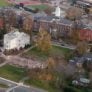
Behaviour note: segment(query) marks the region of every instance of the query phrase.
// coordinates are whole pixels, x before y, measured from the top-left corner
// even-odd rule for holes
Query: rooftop
[[[45,16],[47,17],[42,17],[38,20],[43,21],[53,22],[54,21],[58,23],[62,23],[68,25],[74,24],[73,23],[73,22],[67,19],[62,18],[58,19],[60,18],[53,16]]]
[[[7,33],[9,34],[5,34],[6,39],[11,39],[9,40],[13,39],[23,36],[25,34],[22,32],[20,32],[16,29],[12,30],[14,31]]]

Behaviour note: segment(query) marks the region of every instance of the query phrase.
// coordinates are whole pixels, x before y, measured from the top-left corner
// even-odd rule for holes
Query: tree
[[[76,49],[77,53],[80,55],[82,55],[88,52],[88,48],[89,48],[87,43],[84,41],[82,42],[78,42]]]
[[[12,31],[11,28],[11,27],[15,27],[16,25],[16,14],[14,10],[10,9],[4,10],[4,8],[1,12],[0,19],[0,36],[3,36],[4,34],[10,31]],[[2,38],[3,37],[1,37],[1,38]]]
[[[37,39],[36,44],[38,49],[44,52],[48,53],[52,46],[51,43],[51,36],[50,35],[45,29],[41,28],[40,28]]]
[[[66,17],[71,20],[74,20],[81,17],[84,11],[82,9],[75,7],[71,7],[67,10],[66,15]]]
[[[73,30],[71,34],[72,43],[76,44],[77,43],[79,42],[79,30]]]
[[[53,70],[55,68],[56,64],[55,60],[53,58],[49,57],[47,61],[47,67],[49,71]]]
[[[90,9],[89,8],[85,8],[85,13],[88,14],[90,13]]]
[[[23,22],[23,31],[28,34],[30,35],[30,40],[32,40],[32,32],[33,24],[33,20],[31,16],[25,16],[25,20]]]
[[[89,78],[92,82],[92,71],[90,72],[89,73]]]
[[[41,9],[37,8],[34,10],[34,13],[38,13],[40,10]]]
[[[57,57],[51,58],[53,57],[49,57],[47,61],[47,67],[45,72],[47,72],[53,76],[54,77],[50,77],[53,78],[49,81],[51,85],[53,85],[57,88],[61,88],[65,86],[66,84],[65,80],[64,73],[57,69],[61,69],[59,68],[63,66],[63,61],[65,64],[64,60],[65,61],[63,58]],[[62,66],[61,64],[60,60],[61,62],[62,60]],[[60,65],[60,66],[59,67],[59,65]]]
[[[53,10],[51,7],[48,7],[48,8],[43,11],[48,15],[51,15]]]
[[[4,26],[4,31],[5,29],[8,33],[8,31],[12,31],[11,28],[11,27],[15,27],[16,25],[16,15],[15,11],[14,11],[10,9],[6,10],[8,11],[3,11],[2,14],[3,14]]]
[[[23,31],[26,33],[31,35],[32,31],[33,23],[32,17],[30,16],[26,17],[25,18],[25,19],[23,23]]]

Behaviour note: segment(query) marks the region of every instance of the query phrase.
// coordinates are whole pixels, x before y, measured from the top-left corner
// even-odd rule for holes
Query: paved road
[[[64,46],[57,42],[52,42],[52,45],[61,47],[66,48],[72,50],[76,49],[76,47],[72,45],[64,44]]]
[[[32,86],[28,86],[21,83],[14,82],[10,80],[8,80],[4,78],[0,77],[0,83],[6,84],[6,85],[10,86],[7,90],[6,92],[48,92],[46,91]],[[0,92],[2,92],[1,90]]]
[[[35,88],[31,87],[29,88],[21,86],[19,86],[14,89],[9,92],[45,92],[45,91]]]
[[[0,88],[0,92],[5,92],[7,90],[5,89]]]
[[[17,85],[17,83],[3,78],[1,76],[0,78],[0,83],[6,84],[7,85],[11,87],[13,87]]]

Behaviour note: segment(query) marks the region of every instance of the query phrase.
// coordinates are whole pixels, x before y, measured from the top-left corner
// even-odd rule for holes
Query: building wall
[[[92,30],[80,30],[79,35],[80,40],[92,41]]]
[[[7,34],[8,35],[7,33],[4,37],[4,49],[7,50],[15,49],[19,50],[20,48],[24,48],[25,46],[30,44],[30,36],[26,34],[22,35],[20,33],[20,36],[13,39],[8,39],[8,38]]]
[[[46,31],[47,29],[50,33],[53,32],[53,29],[56,29],[60,36],[61,35],[62,36],[66,34],[66,35],[70,35],[72,31],[73,27],[73,24],[71,25],[66,24],[58,22],[42,21],[44,20],[37,22],[34,23],[34,30],[40,31],[39,30],[40,27],[46,28]]]

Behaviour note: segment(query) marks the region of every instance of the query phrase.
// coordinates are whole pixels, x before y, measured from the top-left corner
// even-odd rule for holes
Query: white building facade
[[[63,10],[58,6],[57,6],[54,13],[56,17],[58,17],[61,18],[59,17],[64,18],[66,16],[66,12]]]
[[[27,34],[23,32],[15,31],[13,31],[9,33],[4,35],[4,50],[10,50],[15,49],[19,50],[20,48],[24,48],[25,46],[30,45],[30,36]]]

